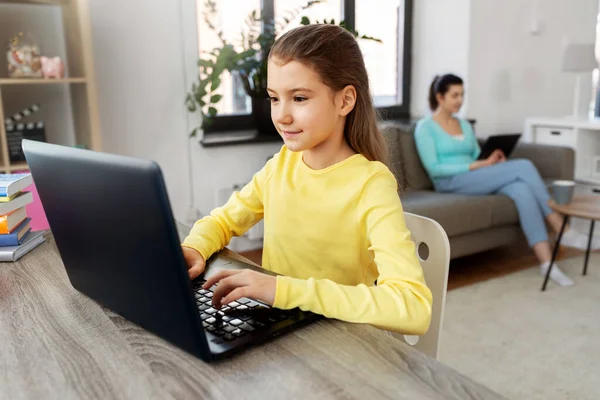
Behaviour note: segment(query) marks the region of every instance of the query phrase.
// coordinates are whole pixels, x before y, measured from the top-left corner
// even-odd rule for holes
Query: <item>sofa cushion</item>
[[[499,204],[504,205],[503,199],[497,199],[498,195],[484,196],[469,196],[451,193],[440,193],[432,191],[410,191],[402,194],[402,204],[405,211],[424,216],[432,219],[440,223],[448,236],[460,235],[492,227],[495,218],[500,225],[508,218],[509,214],[506,210],[495,213],[495,207]]]
[[[500,194],[488,196],[492,209],[492,215],[491,226],[498,226],[510,224],[519,224],[519,219],[517,209],[515,203],[507,196]]]
[[[380,124],[380,130],[382,134],[386,140],[388,147],[390,155],[390,168],[399,181],[405,182],[402,169],[403,169],[400,150],[399,143],[399,129],[391,124],[385,122]]]
[[[425,190],[433,188],[433,184],[423,166],[417,151],[413,135],[414,128],[414,124],[406,125],[395,123],[383,123],[381,126],[381,132],[388,140],[388,145],[392,146],[396,144],[397,148],[390,148],[392,155],[392,161],[396,166],[395,173],[400,175],[408,190]]]
[[[416,146],[414,138],[412,133],[402,133],[400,136],[400,143],[401,155],[403,163],[403,172],[405,176],[407,187],[412,190],[424,190],[433,189],[433,184],[422,164]]]

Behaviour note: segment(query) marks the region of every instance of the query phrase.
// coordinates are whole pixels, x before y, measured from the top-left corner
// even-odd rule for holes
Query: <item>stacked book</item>
[[[0,174],[0,262],[15,261],[45,241],[43,231],[31,232],[31,218],[28,218],[26,206],[33,202],[33,196],[31,192],[22,190],[34,183],[31,174],[27,173],[20,174]]]

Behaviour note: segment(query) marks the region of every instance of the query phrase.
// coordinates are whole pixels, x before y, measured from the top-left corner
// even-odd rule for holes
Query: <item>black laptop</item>
[[[486,159],[497,149],[501,149],[507,158],[508,158],[512,152],[521,136],[521,134],[504,134],[500,135],[495,135],[489,136],[487,140],[482,147],[478,160]]]
[[[298,310],[278,310],[260,302],[245,298],[217,310],[211,306],[212,291],[200,288],[206,278],[220,269],[249,268],[267,272],[217,253],[208,260],[206,272],[196,280],[190,281],[161,171],[155,162],[27,140],[23,140],[22,147],[72,287],[133,322],[200,358],[209,361],[231,354],[250,345],[264,341],[317,319],[319,315]]]

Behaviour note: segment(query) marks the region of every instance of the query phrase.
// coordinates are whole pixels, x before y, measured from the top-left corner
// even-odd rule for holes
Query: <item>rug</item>
[[[573,287],[560,287],[550,282],[545,293],[540,292],[542,278],[537,267],[530,268],[494,279],[453,290],[448,292],[444,323],[442,331],[439,360],[476,381],[509,398],[518,399],[600,399],[600,293],[600,254],[596,253],[590,256],[587,276],[582,276],[583,256],[562,260],[559,265],[576,283]]]

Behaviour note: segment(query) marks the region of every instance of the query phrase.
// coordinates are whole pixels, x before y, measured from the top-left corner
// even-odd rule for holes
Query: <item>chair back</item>
[[[450,254],[450,247],[448,237],[440,224],[432,219],[410,213],[405,212],[405,221],[415,243],[417,254],[424,272],[425,280],[433,295],[433,302],[431,323],[429,329],[424,335],[418,336],[404,335],[395,333],[393,335],[430,356],[437,359],[441,331],[443,322],[447,288]]]

